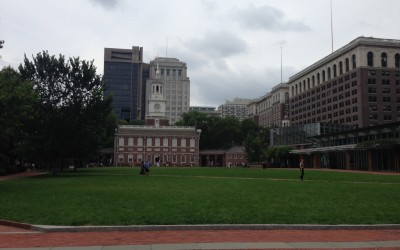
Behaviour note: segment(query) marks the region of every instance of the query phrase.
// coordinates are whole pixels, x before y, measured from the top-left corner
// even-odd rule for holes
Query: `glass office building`
[[[145,84],[145,80],[149,75],[149,66],[143,63],[143,48],[134,46],[130,49],[121,49],[105,48],[104,61],[104,78],[107,88],[105,91],[105,96],[111,95],[113,98],[112,106],[118,119],[123,119],[128,121],[135,120],[143,120],[145,113],[144,107],[145,99],[145,88],[143,85]]]
[[[288,127],[283,127],[270,129],[270,146],[279,145],[301,145],[318,146],[313,144],[317,143],[314,138],[321,135],[330,134],[349,130],[353,128],[353,126],[342,124],[318,123],[312,123],[308,124],[300,125]]]

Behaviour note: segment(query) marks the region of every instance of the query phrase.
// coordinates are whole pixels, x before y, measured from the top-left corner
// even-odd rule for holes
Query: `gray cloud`
[[[117,7],[121,0],[90,0],[90,2],[91,2],[95,5],[99,5],[105,9],[113,9]]]
[[[202,39],[194,39],[187,42],[186,45],[189,48],[197,52],[199,52],[205,55],[211,56],[222,57],[227,57],[245,52],[247,48],[246,42],[239,37],[232,33],[227,31],[221,31],[217,32],[209,32],[205,33]]]
[[[283,11],[277,8],[265,5],[263,6],[256,7],[250,4],[247,8],[233,11],[233,14],[236,18],[244,27],[252,29],[258,29],[274,31],[278,32],[281,31],[309,31],[310,27],[300,21],[288,20],[285,19],[285,16]]]

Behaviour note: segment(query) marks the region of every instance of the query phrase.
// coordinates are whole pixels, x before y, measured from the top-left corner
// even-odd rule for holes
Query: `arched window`
[[[331,69],[329,66],[327,72],[328,76],[328,80],[331,80]]]
[[[384,51],[381,55],[381,66],[383,67],[387,67],[387,55]]]
[[[295,92],[297,96],[298,92],[298,85],[295,86],[295,91],[297,92]]]
[[[337,67],[335,63],[333,66],[333,77],[337,77]]]
[[[398,53],[396,53],[395,56],[395,68],[400,68],[400,54]]]
[[[347,57],[345,60],[345,65],[346,71],[347,73],[350,69],[349,64],[349,60]]]
[[[312,79],[312,87],[315,87],[315,77],[313,74]]]
[[[287,92],[285,92],[285,103],[289,103],[289,93]]]
[[[355,69],[356,67],[356,56],[354,53],[352,56],[352,69]]]
[[[326,81],[325,76],[325,70],[323,70],[322,73],[322,82],[325,82]]]
[[[318,84],[322,83],[320,81],[320,73],[317,73],[317,84]]]
[[[340,75],[343,74],[343,64],[341,60],[339,63],[339,73]]]
[[[303,80],[303,91],[306,91],[306,82],[307,81]]]
[[[311,88],[310,83],[310,78],[308,78],[307,81],[307,88],[310,89]]]
[[[373,61],[373,54],[372,52],[368,52],[367,57],[367,65],[371,67],[372,67],[374,66]]]

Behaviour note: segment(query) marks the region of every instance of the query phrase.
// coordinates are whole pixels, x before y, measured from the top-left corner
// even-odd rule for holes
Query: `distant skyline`
[[[148,63],[156,57],[172,57],[187,63],[188,73],[191,83],[191,106],[217,106],[235,98],[255,99],[267,93],[281,81],[281,46],[283,59],[282,78],[285,83],[291,76],[328,55],[332,52],[331,33],[331,0],[217,0],[154,0],[142,1],[120,0],[34,0],[30,1],[16,0],[0,0],[0,39],[5,41],[4,47],[0,50],[0,68],[10,65],[15,68],[22,62],[25,53],[29,58],[46,49],[51,55],[63,54],[67,57],[79,57],[85,60],[94,60],[98,74],[103,74],[104,60],[104,47],[128,49],[134,46],[144,47],[144,62]],[[335,51],[360,36],[394,39],[400,39],[398,24],[400,20],[400,0],[332,0],[333,26],[333,47]]]

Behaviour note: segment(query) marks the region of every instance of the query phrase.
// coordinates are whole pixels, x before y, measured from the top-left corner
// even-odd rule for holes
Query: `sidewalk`
[[[400,231],[399,227],[392,229],[329,229],[325,230],[315,229],[273,229],[269,230],[257,229],[234,229],[230,230],[224,229],[218,230],[205,227],[201,230],[156,230],[156,226],[151,230],[142,232],[140,227],[133,231],[126,231],[121,228],[117,231],[115,227],[103,227],[98,231],[82,227],[75,227],[75,231],[68,227],[70,232],[43,232],[11,226],[0,226],[0,249],[46,249],[68,250],[127,249],[135,250],[158,249],[188,249],[192,250],[205,249],[323,249],[400,249]],[[41,228],[34,226],[31,228]]]

